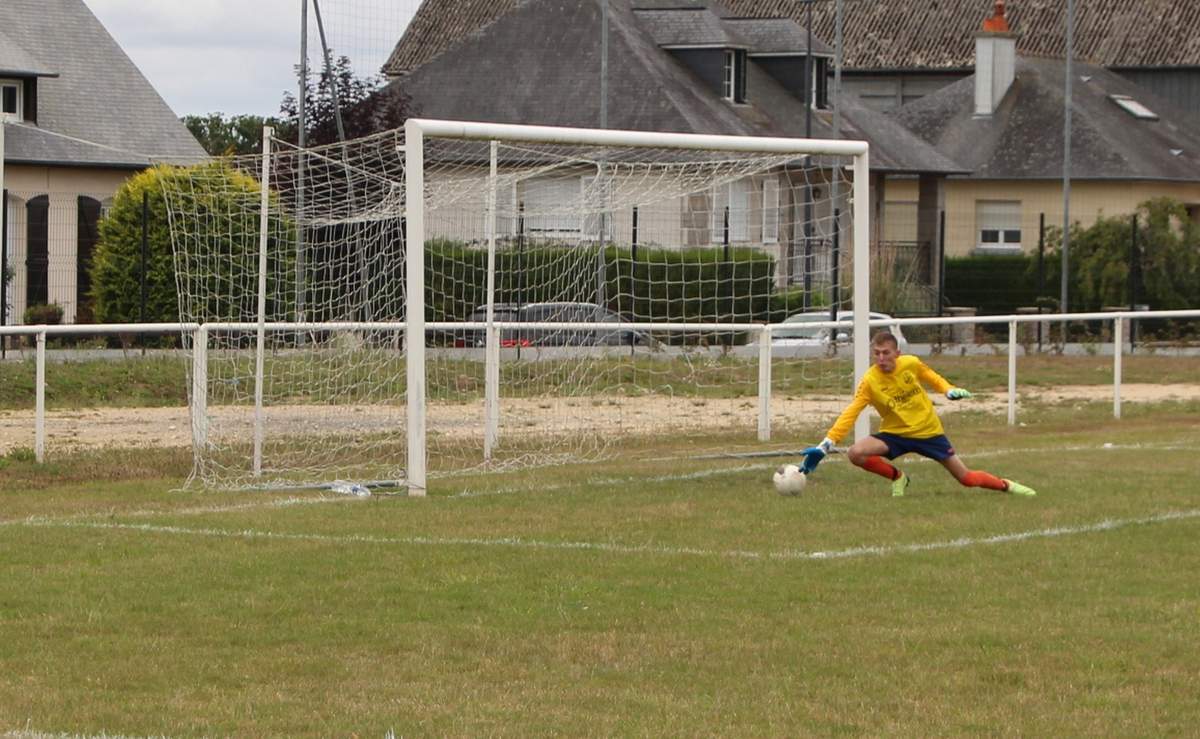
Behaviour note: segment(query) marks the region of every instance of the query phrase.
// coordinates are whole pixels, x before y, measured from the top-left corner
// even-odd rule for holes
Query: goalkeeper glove
[[[803,450],[804,459],[801,466],[801,471],[807,475],[812,473],[818,465],[832,449],[834,442],[827,437],[821,443],[816,446]]]
[[[968,390],[961,388],[952,388],[946,392],[946,397],[950,400],[970,399],[972,395]]]

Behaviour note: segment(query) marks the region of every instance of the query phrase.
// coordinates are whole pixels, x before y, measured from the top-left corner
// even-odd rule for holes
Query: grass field
[[[1195,402],[1129,406],[1117,422],[1108,403],[1027,408],[1017,430],[986,414],[956,413],[947,429],[967,464],[1026,482],[1040,491],[1032,500],[960,487],[934,463],[912,460],[903,465],[914,480],[906,499],[890,499],[887,483],[831,457],[799,498],[780,498],[769,483],[773,459],[697,460],[679,444],[629,450],[619,462],[445,479],[428,499],[174,492],[191,466],[186,451],[85,452],[39,467],[20,454],[0,459],[0,734],[165,735],[724,735],[731,736],[896,735],[1161,736],[1194,734],[1199,719],[1200,546],[1199,407]]]

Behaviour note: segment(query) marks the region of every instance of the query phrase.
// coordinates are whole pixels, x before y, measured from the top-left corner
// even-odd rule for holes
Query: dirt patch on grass
[[[758,417],[756,398],[712,399],[685,397],[646,396],[642,397],[590,397],[502,400],[500,412],[502,433],[552,434],[583,430],[610,432],[670,430],[707,431],[754,428]],[[191,423],[186,407],[158,408],[107,408],[49,411],[46,415],[46,442],[48,450],[106,447],[185,447],[191,444]],[[385,432],[404,428],[405,408],[385,406],[292,406],[270,407],[266,417],[268,434],[305,434],[330,429],[349,435]],[[463,404],[430,404],[427,426],[431,439],[479,439],[484,431],[482,402]],[[846,398],[816,396],[803,398],[772,398],[772,429],[827,423],[845,406]],[[1076,385],[1021,389],[1018,401],[1045,403],[1112,401],[1111,385]],[[1200,399],[1200,384],[1123,384],[1121,391],[1122,402],[1139,403]],[[210,407],[210,434],[214,440],[225,438],[247,441],[252,438],[253,420],[252,408]],[[0,455],[16,448],[33,448],[35,438],[35,417],[33,411],[0,411]],[[957,403],[937,400],[941,411],[978,410],[1000,414],[1007,412],[1007,393],[996,393]]]

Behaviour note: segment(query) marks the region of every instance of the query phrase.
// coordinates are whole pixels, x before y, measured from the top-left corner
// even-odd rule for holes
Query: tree
[[[1157,198],[1141,203],[1137,211],[1138,227],[1136,265],[1131,258],[1132,234],[1132,215],[1101,218],[1086,229],[1077,224],[1072,225],[1070,253],[1070,294],[1072,310],[1092,311],[1111,306],[1129,305],[1134,300],[1129,291],[1131,267],[1136,267],[1136,302],[1149,304],[1155,310],[1185,309],[1200,304],[1200,226],[1192,221],[1183,203],[1169,198]],[[1048,241],[1055,253],[1047,256],[1047,285],[1060,285],[1062,229],[1048,229]]]
[[[314,83],[311,73],[305,83],[306,123],[306,145],[322,145],[340,141],[335,112],[333,88],[336,79],[338,101],[347,139],[357,138],[400,126],[413,113],[410,97],[395,85],[385,86],[382,78],[377,76],[358,77],[354,74],[349,57],[339,56],[333,66],[332,72],[324,68]],[[279,137],[296,143],[299,120],[298,99],[290,92],[283,97],[280,111],[284,118],[284,131]]]
[[[269,125],[275,128],[278,135],[286,137],[287,123],[277,118],[252,115],[231,115],[227,117],[220,111],[201,116],[195,115],[185,116],[181,119],[193,135],[211,156],[224,156],[261,153],[262,127]]]

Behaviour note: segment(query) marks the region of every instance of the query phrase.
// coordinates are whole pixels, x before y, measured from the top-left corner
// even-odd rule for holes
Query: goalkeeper
[[[923,385],[928,385],[951,400],[971,398],[969,391],[955,387],[915,356],[901,355],[895,335],[882,330],[871,338],[873,365],[864,375],[851,402],[840,415],[821,443],[804,451],[803,471],[809,475],[826,455],[851,429],[857,417],[869,403],[881,416],[880,431],[853,444],[847,452],[851,463],[892,481],[892,496],[904,496],[910,478],[887,461],[911,452],[936,460],[964,486],[985,488],[1033,497],[1037,493],[1028,486],[981,471],[972,471],[956,456]]]

